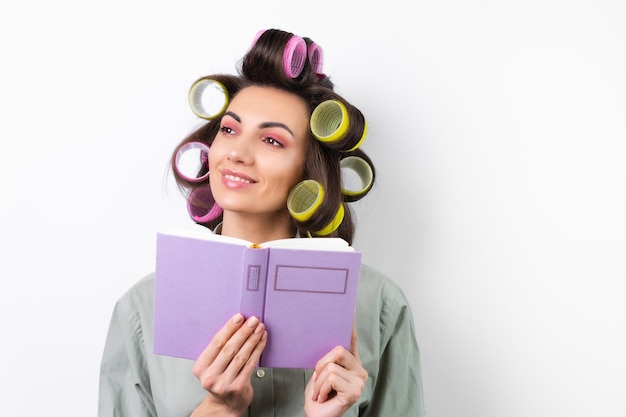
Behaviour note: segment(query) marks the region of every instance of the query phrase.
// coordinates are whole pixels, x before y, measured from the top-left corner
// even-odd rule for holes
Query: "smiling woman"
[[[233,99],[222,119],[219,131],[212,143],[208,157],[208,162],[211,169],[210,184],[213,195],[223,209],[223,222],[222,233],[244,238],[243,233],[251,233],[255,235],[252,241],[261,242],[268,237],[277,238],[295,235],[294,225],[285,205],[289,192],[304,177],[304,163],[309,139],[308,126],[309,115],[306,103],[298,96],[272,87],[252,86],[241,90]],[[244,231],[237,227],[242,223],[246,225]],[[245,223],[241,221],[242,215],[246,217]]]
[[[181,141],[172,154],[171,161],[176,182],[187,197],[190,217],[197,223],[223,235],[257,242],[305,236],[339,237],[351,243],[355,224],[348,204],[366,196],[375,180],[374,164],[360,147],[368,130],[362,113],[334,91],[332,82],[322,71],[322,48],[311,40],[280,30],[260,31],[242,62],[239,76],[218,74],[198,79],[188,93],[193,112],[208,121]],[[419,353],[410,308],[400,288],[380,272],[362,264],[358,282],[357,304],[350,347],[337,346],[318,359],[314,369],[258,368],[259,358],[272,334],[258,318],[235,314],[213,337],[195,362],[153,354],[154,298],[154,273],[143,278],[120,299],[114,309],[101,366],[99,416],[270,416],[279,415],[319,417],[360,416],[424,416]],[[182,168],[183,155],[193,151],[198,156],[196,173]],[[342,177],[347,170],[355,171],[363,183],[349,188]]]

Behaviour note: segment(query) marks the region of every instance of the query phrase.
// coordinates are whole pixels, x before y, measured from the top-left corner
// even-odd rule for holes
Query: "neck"
[[[247,240],[254,243],[260,243],[272,240],[295,237],[296,232],[291,219],[288,213],[278,213],[274,215],[258,215],[244,214],[232,212],[224,212],[221,234],[227,236],[235,237]]]

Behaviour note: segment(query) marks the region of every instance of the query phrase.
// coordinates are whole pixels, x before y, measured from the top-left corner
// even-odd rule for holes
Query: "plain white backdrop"
[[[208,73],[232,72],[258,30],[272,26],[312,38],[325,49],[325,68],[342,94],[363,111],[371,128],[364,147],[376,162],[379,181],[369,197],[356,205],[359,227],[355,245],[364,252],[364,261],[388,273],[405,291],[411,302],[422,356],[424,391],[429,417],[626,416],[626,76],[626,3],[617,0],[445,1],[242,1],[36,1],[0,5],[0,330],[0,415],[96,415],[99,364],[111,312],[117,297],[153,268],[156,229],[189,222],[184,203],[165,171],[172,148],[198,123],[188,107],[186,93],[193,80]]]

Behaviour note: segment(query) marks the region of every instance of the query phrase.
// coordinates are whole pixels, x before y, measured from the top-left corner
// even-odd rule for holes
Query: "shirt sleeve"
[[[426,416],[424,404],[419,348],[416,339],[412,313],[409,304],[401,290],[394,285],[388,285],[383,292],[387,292],[381,310],[381,353],[377,378],[374,386],[369,404],[363,413],[361,417],[384,417],[388,416],[421,417]]]
[[[121,299],[115,306],[110,323],[101,363],[99,391],[98,417],[118,417],[122,416],[145,417],[156,417],[156,410],[151,396],[149,379],[147,372],[145,353],[143,348],[141,324],[139,314],[129,306],[125,299]]]

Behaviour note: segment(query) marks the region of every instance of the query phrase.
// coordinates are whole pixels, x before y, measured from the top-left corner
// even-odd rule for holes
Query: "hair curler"
[[[198,223],[206,223],[216,219],[222,214],[223,209],[216,203],[209,185],[206,185],[195,189],[189,194],[187,207],[190,217]]]
[[[317,210],[321,204],[324,198],[324,189],[318,181],[309,179],[300,182],[290,191],[287,201],[287,207],[292,217],[298,221],[303,222],[308,220]]]
[[[315,232],[316,235],[325,236],[330,234],[336,230],[342,222],[344,218],[345,212],[344,205],[340,203],[336,214],[332,221],[327,225],[323,228]]]
[[[262,29],[260,30],[259,30],[253,39],[253,40],[250,46],[250,49],[254,48],[258,40],[264,32],[266,32],[267,29]]]
[[[364,141],[368,131],[368,126],[366,121],[364,120],[363,132],[361,137],[359,140],[353,147],[346,151],[347,152],[351,152],[355,150],[360,147],[363,142]]]
[[[301,73],[304,68],[306,60],[308,55],[306,41],[301,37],[294,35],[293,34],[284,47],[283,54],[283,69],[286,75],[291,78],[297,78]],[[257,32],[251,44],[250,49],[254,48],[259,39],[267,30],[264,29]],[[321,61],[321,49],[315,57]]]
[[[298,221],[303,222],[309,220],[312,216],[319,208],[324,198],[325,192],[321,184],[317,181],[309,179],[300,182],[293,188],[288,197],[287,203],[288,209],[292,217]],[[345,213],[343,204],[340,204],[336,214],[332,221],[320,230],[314,232],[314,234],[323,236],[328,235],[335,231],[343,221]]]
[[[174,160],[174,168],[180,177],[189,182],[200,182],[206,180],[209,175],[208,171],[204,174],[200,176],[196,176],[205,166],[208,168],[208,159],[209,146],[200,142],[188,142],[179,147]],[[197,154],[196,150],[200,150],[199,157]],[[198,160],[200,163],[200,167],[197,166]]]
[[[347,110],[344,104],[337,100],[326,100],[318,105],[311,114],[310,123],[310,127],[313,134],[318,140],[326,143],[339,141],[345,137],[349,127],[349,118]]]
[[[189,91],[188,98],[191,108],[194,114],[201,118],[211,120],[221,115],[224,111],[228,103],[229,98],[227,89],[223,84],[210,78],[203,77],[194,82]]]
[[[284,47],[283,58],[283,68],[286,74],[291,78],[297,78],[301,73],[304,67],[307,57],[307,48],[305,40],[303,38],[293,35]]]
[[[348,156],[340,160],[340,168],[342,172],[341,176],[342,180],[342,194],[349,196],[357,196],[366,193],[371,187],[373,183],[373,172],[372,168],[368,162],[362,158],[357,156]],[[358,181],[355,181],[354,175],[350,175],[355,173],[358,177]],[[360,184],[353,184],[357,182]]]
[[[321,47],[312,41],[308,46],[308,55],[309,61],[315,73],[319,75],[323,74],[323,51]]]

